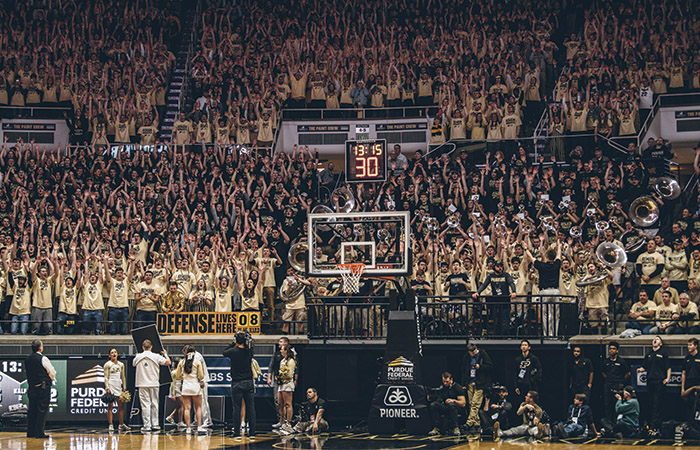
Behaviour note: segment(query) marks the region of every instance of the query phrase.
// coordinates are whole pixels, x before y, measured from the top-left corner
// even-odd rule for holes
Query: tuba
[[[338,204],[335,208],[337,213],[347,213],[351,212],[355,209],[356,203],[355,197],[352,192],[347,185],[341,187],[336,189],[332,193],[332,197],[337,197],[343,200],[343,205]]]
[[[293,244],[290,248],[288,252],[288,261],[290,266],[300,273],[305,271],[308,246],[305,242],[300,241]]]
[[[305,290],[305,285],[297,280],[296,281],[296,277],[292,283],[288,285],[289,288],[287,293],[281,288],[279,294],[284,303],[288,303],[293,301]]]
[[[631,253],[629,254],[635,253],[645,247],[649,239],[644,235],[640,235],[630,240],[625,246],[625,251]]]
[[[679,197],[681,193],[681,188],[678,182],[674,179],[670,177],[660,177],[654,186],[654,190],[658,193],[661,198],[668,200],[673,200]]]
[[[596,256],[601,264],[610,268],[620,268],[627,263],[627,256],[624,249],[616,244],[609,242],[602,242],[596,249]],[[596,274],[588,276],[576,282],[576,287],[585,287],[599,282],[607,278],[608,274],[605,270],[601,269]]]
[[[644,196],[638,198],[632,202],[629,211],[629,217],[635,224],[641,227],[649,227],[655,224],[659,217],[659,204],[650,196]]]

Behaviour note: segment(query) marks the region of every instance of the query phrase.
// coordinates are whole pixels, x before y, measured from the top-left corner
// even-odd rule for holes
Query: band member
[[[43,350],[43,344],[41,340],[36,340],[31,343],[32,354],[26,358],[25,363],[28,391],[28,398],[29,402],[27,420],[27,437],[44,439],[49,437],[44,432],[46,416],[51,398],[51,387],[56,375],[56,371],[47,357],[42,354]]]

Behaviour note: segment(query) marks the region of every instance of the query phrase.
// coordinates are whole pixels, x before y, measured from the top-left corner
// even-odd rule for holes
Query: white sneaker
[[[282,424],[280,423],[276,423],[272,425],[272,429],[278,429],[282,427]]]
[[[176,424],[173,418],[169,416],[165,418],[166,425],[167,424],[172,425],[176,425]]]
[[[196,433],[201,433],[206,434],[208,430],[205,428],[201,426],[199,427],[198,427],[196,431],[198,432]]]
[[[191,428],[189,426],[187,429],[186,427],[185,433],[187,434],[191,434],[192,432]]]
[[[141,432],[150,432],[151,430],[151,428],[147,427],[142,427],[141,430]]]
[[[281,428],[281,430],[287,434],[294,434],[295,432],[293,428],[287,423],[285,423]]]
[[[152,427],[152,430],[157,431],[161,429],[160,426],[156,425]]]
[[[186,428],[186,424],[184,422],[181,422],[177,423],[178,430],[179,429]]]
[[[114,427],[111,423],[108,428],[109,433],[110,432],[114,432]]]
[[[120,426],[119,424],[119,430],[122,431],[126,431],[130,430],[130,427],[125,424],[121,424]]]

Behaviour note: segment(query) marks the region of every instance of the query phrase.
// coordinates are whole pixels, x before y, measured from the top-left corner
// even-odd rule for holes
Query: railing
[[[518,296],[511,301],[508,297],[483,296],[476,300],[468,297],[418,297],[418,310],[422,336],[426,339],[462,340],[467,339],[495,339],[525,336],[541,339],[560,339],[578,334],[581,326],[576,298],[571,296],[529,296]],[[313,339],[351,339],[368,340],[385,339],[389,304],[388,297],[359,297],[313,297],[308,304],[309,337]]]
[[[180,94],[178,100],[178,113],[186,112],[188,111],[183,111],[189,90],[190,90],[189,84],[192,55],[194,54],[194,43],[200,41],[197,39],[198,33],[198,25],[201,19],[201,1],[197,0],[197,5],[195,11],[195,16],[190,34],[190,38],[186,58],[185,67]]]
[[[0,118],[5,118],[10,119],[14,118],[37,119],[45,119],[60,120],[64,119],[64,113],[71,113],[73,108],[66,106],[49,106],[37,105],[35,106],[26,106],[22,107],[18,106],[0,106]]]
[[[359,119],[389,119],[412,118],[426,118],[425,112],[427,108],[435,108],[435,104],[429,107],[423,106],[395,107],[377,108],[345,108],[335,109],[315,108],[293,109],[286,108],[281,111],[281,120],[336,120]]]

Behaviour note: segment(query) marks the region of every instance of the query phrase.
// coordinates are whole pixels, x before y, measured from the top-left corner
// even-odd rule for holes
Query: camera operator
[[[256,415],[254,399],[254,386],[252,368],[252,351],[248,344],[245,332],[240,331],[235,334],[235,342],[231,344],[224,351],[222,355],[230,360],[231,388],[233,403],[233,421],[234,419],[233,433],[234,437],[240,436],[240,422],[242,402],[245,401],[246,417],[249,422],[249,431],[248,436],[254,436],[256,431]]]
[[[625,438],[634,436],[637,433],[639,425],[640,407],[634,390],[632,386],[626,386],[621,394],[615,393],[616,402],[615,407],[616,421],[614,422],[606,418],[600,419],[603,426],[600,431],[602,436],[614,435],[619,438]]]

